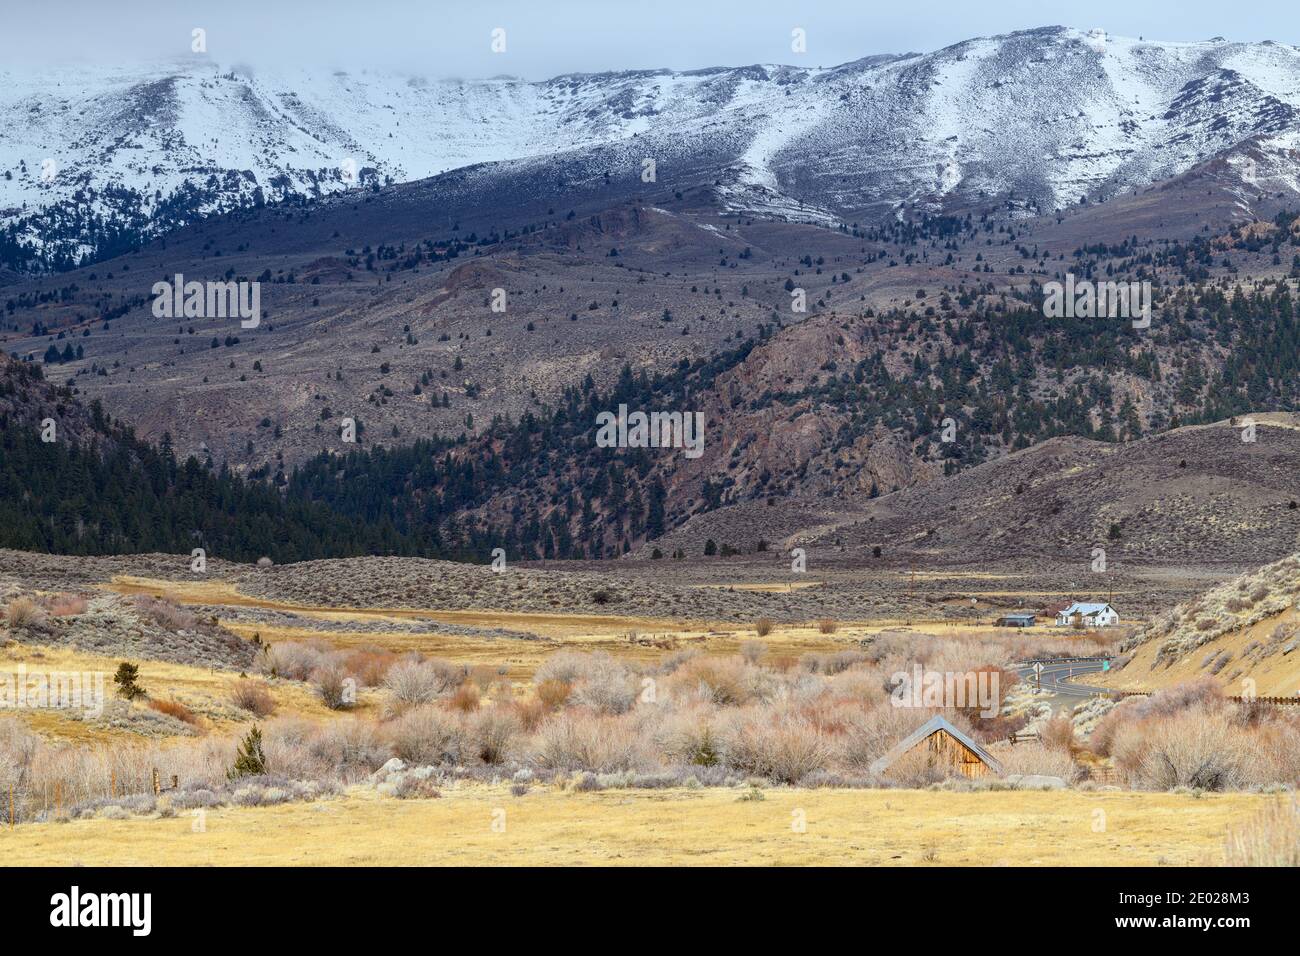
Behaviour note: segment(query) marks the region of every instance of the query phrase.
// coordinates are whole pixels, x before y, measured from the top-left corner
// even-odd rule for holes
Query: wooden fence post
[[[156,767],[152,769],[152,780],[153,790],[156,796],[160,794],[161,792],[159,773],[158,769]]]

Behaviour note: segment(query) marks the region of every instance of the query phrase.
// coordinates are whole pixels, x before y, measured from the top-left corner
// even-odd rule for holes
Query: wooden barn
[[[932,765],[945,766],[968,778],[981,778],[990,774],[1001,775],[1002,767],[984,748],[940,715],[936,715],[893,747],[889,752],[871,764],[870,771],[877,774],[887,773],[890,767],[901,759],[909,761],[920,760]]]

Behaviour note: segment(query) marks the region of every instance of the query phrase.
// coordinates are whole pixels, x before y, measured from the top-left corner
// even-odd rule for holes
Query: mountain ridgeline
[[[1054,26],[965,41],[934,52],[868,56],[839,66],[766,65],[563,75],[535,83],[509,78],[458,80],[371,71],[231,69],[201,57],[181,63],[0,72],[0,265],[22,270],[63,270],[112,257],[200,218],[253,207],[436,178],[445,179],[450,203],[468,211],[476,182],[494,190],[523,175],[568,195],[638,178],[648,157],[673,189],[715,183],[731,210],[828,224],[883,219],[907,201],[934,211],[1008,196],[1017,208],[1043,214],[1132,192],[1216,159],[1238,167],[1256,192],[1296,194],[1291,156],[1300,108],[1300,52],[1284,44],[1225,42],[1166,43]]]

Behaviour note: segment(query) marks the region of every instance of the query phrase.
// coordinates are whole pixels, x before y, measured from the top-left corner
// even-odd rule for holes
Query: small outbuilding
[[[930,765],[952,770],[965,777],[976,778],[1002,774],[1002,766],[984,748],[940,715],[936,715],[893,747],[890,751],[870,765],[870,771],[875,774],[885,774],[899,759],[921,760]]]
[[[997,626],[1010,627],[1030,627],[1035,625],[1036,621],[1036,615],[1031,613],[1018,613],[1009,613],[998,619]]]

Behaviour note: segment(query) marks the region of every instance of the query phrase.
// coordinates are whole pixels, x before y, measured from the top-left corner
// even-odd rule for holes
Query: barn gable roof
[[[948,733],[977,755],[981,761],[996,773],[1003,772],[1000,763],[994,758],[979,744],[954,726],[941,715],[936,715],[899,742],[884,755],[872,763],[869,768],[870,773],[881,773],[900,757],[921,742],[940,730]]]

